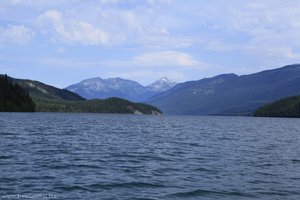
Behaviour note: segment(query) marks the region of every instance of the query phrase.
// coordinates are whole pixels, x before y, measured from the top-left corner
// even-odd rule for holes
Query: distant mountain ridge
[[[290,96],[300,95],[300,64],[293,64],[278,69],[268,70],[253,74],[240,76],[233,74],[224,74],[210,78],[206,78],[196,81],[189,81],[184,83],[178,84],[174,87],[147,100],[146,102],[159,108],[165,113],[170,114],[183,114],[206,115],[250,115],[259,107],[267,103]]]
[[[152,96],[167,90],[173,87],[176,83],[170,81],[167,77],[163,77],[155,82],[147,86],[144,86],[135,81],[130,80],[121,78],[120,77],[114,78],[103,79],[99,77],[94,78],[86,79],[78,83],[66,87],[66,89],[76,93],[83,97],[87,99],[103,99],[111,97],[117,97],[125,99],[136,102],[141,102],[151,97]]]

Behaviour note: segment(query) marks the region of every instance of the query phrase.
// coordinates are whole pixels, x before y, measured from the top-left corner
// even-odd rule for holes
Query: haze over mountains
[[[167,90],[171,88],[177,84],[171,81],[167,77],[163,77],[155,82],[147,86],[144,86],[135,81],[130,80],[117,77],[118,78],[113,78],[103,79],[98,77],[94,78],[86,79],[80,82],[73,85],[68,86],[66,89],[74,92],[87,99],[93,99],[97,98],[102,99],[112,97],[117,97],[126,99],[132,101],[137,102],[141,102],[157,94]]]
[[[146,102],[159,108],[165,113],[170,114],[184,114],[207,115],[246,115],[251,114],[259,107],[263,105],[285,97],[300,95],[300,64],[293,64],[278,69],[268,70],[253,74],[240,76],[233,74],[224,74],[210,78],[206,78],[196,81],[189,81],[184,83],[178,84],[174,87],[147,100]]]

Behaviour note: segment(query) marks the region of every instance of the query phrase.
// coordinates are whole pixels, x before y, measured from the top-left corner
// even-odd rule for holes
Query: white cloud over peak
[[[11,25],[5,28],[1,27],[0,28],[0,43],[10,42],[11,43],[18,43],[23,44],[28,42],[33,38],[35,34],[33,31],[26,27],[22,25]]]
[[[204,65],[190,55],[186,53],[175,51],[159,51],[157,52],[151,52],[140,55],[135,57],[133,60],[135,62],[145,66],[174,66],[193,67],[198,67],[200,68]]]
[[[89,23],[84,21],[68,20],[69,19],[64,20],[63,15],[59,11],[55,10],[50,10],[45,12],[38,17],[38,22],[42,25],[48,24],[56,34],[56,40],[71,43],[77,43],[93,45],[101,44],[105,44],[108,40],[108,34],[99,27],[93,25]]]

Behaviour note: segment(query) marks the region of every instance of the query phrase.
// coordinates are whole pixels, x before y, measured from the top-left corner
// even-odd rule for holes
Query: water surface
[[[177,116],[150,116],[95,114],[30,113],[0,113],[0,198],[7,199],[9,195],[32,195],[39,199],[164,199],[300,199],[300,119],[233,117]]]

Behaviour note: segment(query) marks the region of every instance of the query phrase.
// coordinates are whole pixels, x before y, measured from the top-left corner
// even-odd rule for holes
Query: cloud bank
[[[9,0],[0,2],[0,50],[3,56],[2,66],[13,69],[23,75],[31,75],[25,69],[17,66],[27,62],[28,66],[40,67],[43,62],[43,68],[50,72],[55,69],[66,70],[61,73],[70,73],[70,69],[74,65],[73,77],[87,78],[91,74],[105,77],[109,74],[141,74],[146,71],[152,74],[162,74],[169,75],[175,79],[197,79],[221,73],[234,72],[254,72],[269,68],[279,67],[286,64],[299,63],[300,59],[300,42],[298,38],[300,34],[300,1],[264,0],[226,0],[197,1],[193,0],[103,0],[92,1],[76,0],[25,0]],[[76,66],[94,71],[84,74],[80,71],[76,71]],[[150,82],[157,77],[146,77],[146,82]]]

